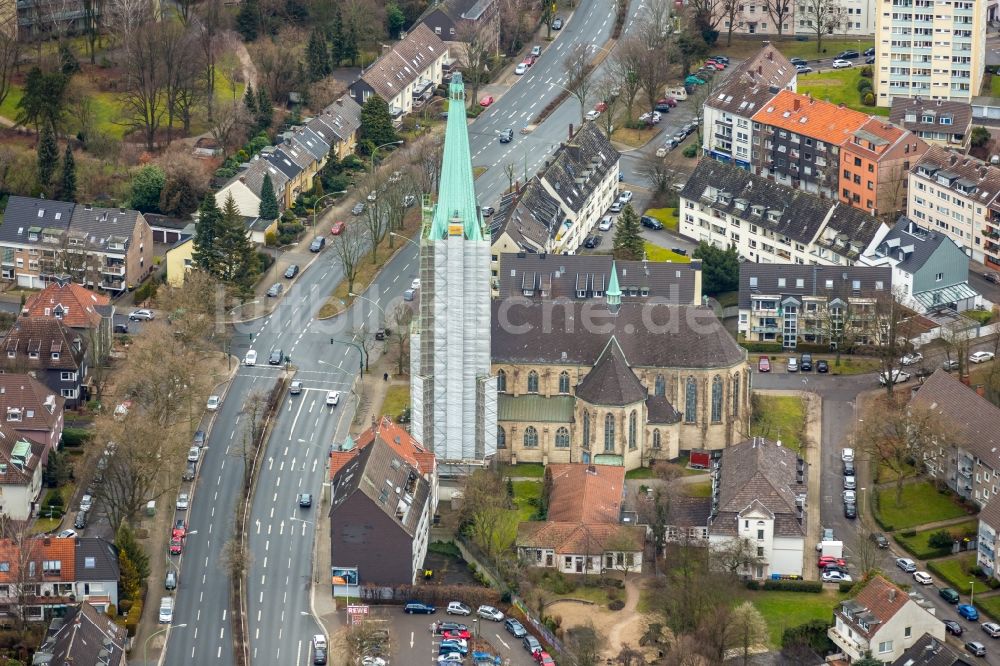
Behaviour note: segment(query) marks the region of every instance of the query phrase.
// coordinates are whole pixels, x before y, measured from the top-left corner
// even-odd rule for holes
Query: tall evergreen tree
[[[77,180],[75,166],[75,162],[71,146],[67,144],[64,154],[62,166],[61,181],[59,196],[60,200],[74,202],[76,197]]]
[[[218,250],[220,263],[220,279],[244,293],[251,289],[259,274],[259,261],[246,229],[243,218],[231,195],[229,195],[223,207],[215,245]]]
[[[273,120],[273,106],[266,87],[261,86],[258,90],[257,111],[256,119],[258,128],[264,130],[269,128]]]
[[[256,119],[258,111],[257,102],[257,95],[252,87],[252,83],[248,82],[243,100],[243,103],[247,111],[252,118]]]
[[[613,255],[616,259],[639,260],[644,257],[644,244],[641,234],[641,229],[638,217],[632,207],[628,203],[616,221],[616,229],[613,240]]]
[[[135,535],[131,528],[126,524],[122,524],[119,528],[116,534],[115,544],[121,552],[127,553],[135,567],[137,572],[142,580],[146,579],[150,574],[150,568],[149,557],[136,541]]]
[[[259,214],[262,219],[271,220],[277,219],[279,212],[279,207],[272,181],[269,174],[265,173],[261,188]]]
[[[345,38],[342,15],[339,7],[335,10],[330,35],[332,66],[336,68],[340,66],[345,57]]]
[[[342,54],[344,59],[348,60],[352,66],[356,65],[359,55],[358,36],[355,28],[352,24],[348,29],[344,40]]]
[[[371,95],[363,104],[360,115],[361,124],[359,134],[359,143],[367,154],[375,147],[398,140],[393,126],[389,106],[379,95]]]
[[[58,148],[53,130],[50,124],[46,123],[42,127],[37,152],[37,186],[44,194],[48,192],[59,159]]]
[[[193,242],[194,248],[192,260],[197,267],[216,277],[220,275],[219,263],[220,259],[216,245],[219,234],[222,214],[218,207],[213,193],[207,193],[198,209],[198,218]]]
[[[314,29],[311,34],[307,45],[306,58],[308,67],[307,71],[310,82],[316,82],[321,80],[328,76],[332,70],[329,51],[325,37],[320,30]]]
[[[245,41],[250,42],[256,40],[259,35],[260,29],[260,9],[258,0],[244,0],[241,5],[236,18],[236,28]]]

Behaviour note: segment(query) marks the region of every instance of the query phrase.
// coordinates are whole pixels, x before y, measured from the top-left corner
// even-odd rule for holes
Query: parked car
[[[161,600],[158,615],[158,622],[161,624],[171,624],[173,617],[173,598],[168,596],[160,598]]]
[[[946,359],[942,364],[942,368],[947,371],[956,370],[960,368],[960,363],[958,359]]]
[[[494,621],[499,622],[504,620],[504,614],[494,607],[486,605],[482,605],[477,609],[476,614],[480,617]]]
[[[986,650],[985,646],[981,643],[977,641],[969,641],[964,644],[966,650],[975,656],[986,656]]]
[[[856,503],[852,502],[844,502],[844,512],[845,518],[851,519],[855,519],[857,516],[857,512]]]
[[[863,54],[865,56],[873,56],[877,53],[876,52],[874,47],[870,47],[864,51]]]
[[[169,552],[171,556],[178,556],[182,554],[183,546],[183,540],[180,536],[173,535],[170,540],[169,545]]]
[[[532,56],[537,57],[541,55],[542,50],[540,45],[534,45],[531,50],[531,52],[530,52]]]
[[[420,278],[414,278],[411,282],[410,288],[415,290],[419,290],[421,286],[421,282]]]
[[[611,215],[607,215],[603,217],[598,226],[598,230],[606,232],[612,229],[614,219]]]
[[[187,461],[197,463],[200,458],[200,450],[198,446],[193,446],[189,448],[189,452],[187,456]]]
[[[187,481],[193,481],[196,475],[197,467],[197,463],[192,462],[188,462],[186,465],[185,470],[182,474],[182,480]]]
[[[599,246],[602,239],[602,236],[598,234],[594,234],[586,238],[584,242],[584,247],[588,249],[594,249]]]
[[[844,490],[842,493],[842,497],[844,502],[848,502],[852,503],[856,502],[856,490]]]
[[[325,246],[325,236],[317,236],[311,243],[309,247],[309,252],[317,253],[321,251]]]
[[[87,518],[89,512],[87,511],[80,510],[76,515],[74,523],[74,528],[78,530],[86,529],[88,520]]]
[[[806,74],[814,71],[812,68],[806,65],[796,65],[796,74]]]
[[[487,206],[480,209],[483,217],[488,217],[492,216],[495,212],[495,208],[491,206]]]
[[[216,395],[210,395],[206,403],[206,409],[209,411],[216,411],[220,404],[220,397]]]
[[[299,266],[296,264],[292,264],[287,267],[283,277],[291,279],[297,276],[300,270]],[[337,223],[342,224],[343,223]]]
[[[280,283],[275,283],[267,290],[266,295],[268,297],[276,297],[280,295],[283,291],[283,285]]]
[[[190,499],[189,494],[185,492],[186,493],[180,493],[176,502],[176,510],[183,511],[188,509]]]
[[[852,475],[845,475],[843,482],[843,488],[846,490],[856,490],[856,476]]]
[[[888,383],[888,379],[891,375],[891,384],[903,383],[907,381],[911,378],[911,374],[897,368],[892,370],[891,374],[888,374],[884,371],[879,373],[879,383],[884,386]]]
[[[526,62],[520,62],[515,68],[514,73],[517,75],[522,75],[526,73],[529,67]]]
[[[463,631],[468,630],[468,626],[464,624],[451,622],[438,622],[435,626],[435,633],[442,634],[447,631],[454,631],[459,630]]]
[[[673,247],[672,249],[671,247],[671,252],[675,253],[675,254],[683,256],[687,256],[688,252],[687,250],[683,248]]]
[[[481,107],[485,108],[490,106],[495,101],[493,96],[487,95],[480,99],[479,103]]]
[[[556,17],[552,22],[552,30],[561,30],[564,23],[562,17]]]
[[[981,626],[984,631],[993,638],[997,638],[1000,637],[1000,624],[992,622],[984,622]]]
[[[828,566],[835,565],[841,567],[846,567],[846,559],[840,558],[830,555],[825,555],[818,558],[818,568],[823,569]]]
[[[611,205],[609,209],[610,213],[618,213],[622,211],[623,205],[621,201],[615,200]]]
[[[995,284],[1000,284],[1000,273],[989,271],[983,274],[984,279]]]
[[[345,223],[341,221],[336,221],[331,227],[330,233],[335,236],[340,234],[344,231],[345,227]]]
[[[808,62],[802,58],[794,57],[789,59],[790,63],[795,66],[805,66]]]
[[[870,539],[876,544],[878,548],[882,549],[886,549],[890,546],[888,539],[883,533],[879,532],[875,532],[870,534]]]
[[[404,606],[404,613],[411,614],[433,614],[436,612],[436,608],[430,604],[426,604],[421,602],[411,601]]]
[[[364,202],[357,202],[351,211],[353,215],[358,216],[362,214],[365,208]]]
[[[458,652],[447,652],[449,653],[439,654],[437,662],[444,665],[452,664],[456,666],[460,665],[464,660],[464,656]]]
[[[829,373],[829,366],[827,360],[819,360],[816,364],[816,371],[819,373]]]
[[[956,621],[949,619],[945,619],[947,620],[943,620],[947,633],[950,633],[956,636],[961,636],[963,632],[962,626]]]
[[[923,360],[922,354],[918,352],[914,352],[903,355],[900,360],[900,363],[905,366],[913,365]]]
[[[939,596],[947,602],[951,604],[958,604],[960,599],[958,592],[952,588],[947,587],[939,589]]]
[[[803,353],[800,357],[800,366],[803,371],[812,371],[812,363],[813,359],[810,353]]]
[[[843,475],[855,475],[855,467],[853,461],[843,461]]]
[[[768,356],[760,356],[758,362],[758,371],[762,373],[770,372],[770,364]]]
[[[539,641],[533,635],[529,634],[522,638],[522,644],[524,647],[531,654],[533,654],[537,651],[541,651],[542,647]]]
[[[786,371],[790,373],[794,373],[798,371],[799,368],[797,359],[794,357],[792,357],[787,360]]]
[[[453,601],[448,604],[447,610],[447,614],[460,615],[467,616],[471,614],[471,608],[463,603],[458,601]]]
[[[874,55],[865,58],[865,64],[874,64],[876,59]]]
[[[959,604],[956,609],[959,615],[964,618],[971,621],[975,621],[979,619],[979,614],[977,609],[970,604]]]
[[[829,583],[852,582],[852,579],[850,575],[836,571],[832,571],[830,572],[824,572],[821,576],[822,582]]]
[[[452,631],[446,631],[442,633],[442,638],[446,640],[459,639],[467,641],[472,638],[471,632],[467,630],[456,630]]]
[[[832,63],[832,68],[836,69],[845,68],[849,68],[853,67],[853,63],[850,60],[836,59]]]
[[[504,622],[506,630],[516,638],[522,638],[527,635],[527,632],[523,625],[515,618],[510,617]]]
[[[164,583],[166,590],[175,590],[177,586],[177,575],[175,571],[168,571],[165,576]]]
[[[992,360],[995,356],[993,352],[985,351],[979,351],[972,353],[969,357],[969,361],[976,364]]]
[[[643,226],[652,230],[661,230],[664,228],[662,223],[658,220],[650,216],[642,215],[640,221]]]
[[[201,447],[205,445],[206,438],[206,434],[204,430],[198,429],[194,434],[192,442],[196,446]]]
[[[403,291],[403,300],[409,302],[414,300],[416,293],[414,289],[408,289]]]
[[[600,116],[600,112],[592,109],[585,114],[585,119],[591,121],[595,120]]]
[[[514,134],[512,128],[505,128],[499,135],[499,143],[508,143],[512,141]]]
[[[186,536],[188,529],[187,524],[183,518],[176,519],[174,524],[173,531],[179,531],[181,534],[181,536]]]
[[[151,309],[138,309],[131,312],[128,317],[130,321],[147,320],[145,321],[153,320],[155,316]]]
[[[842,449],[841,458],[842,462],[853,462],[855,458],[854,448],[846,447]]]
[[[903,571],[907,573],[912,573],[916,571],[916,566],[913,560],[908,558],[896,558],[895,562],[897,567]]]
[[[244,364],[247,366],[255,366],[257,361],[257,351],[252,349],[246,353],[244,360]]]

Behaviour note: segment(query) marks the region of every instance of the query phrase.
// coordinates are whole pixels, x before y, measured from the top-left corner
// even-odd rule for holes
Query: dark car
[[[87,524],[87,519],[88,511],[79,511],[76,516],[74,524],[74,529],[80,530],[86,528]]]
[[[310,252],[318,253],[324,248],[325,244],[325,237],[321,236],[317,236],[311,243],[309,247]]]
[[[853,50],[846,50],[835,56],[835,59],[847,60],[851,60],[856,59],[860,57],[860,52]]]
[[[198,446],[199,447],[204,446],[206,438],[205,432],[202,430],[197,430],[194,434],[192,442],[194,446]]]
[[[275,283],[267,290],[266,295],[269,297],[277,297],[282,293],[283,289],[283,285],[280,283]]]
[[[1000,273],[990,271],[983,274],[984,279],[995,284],[1000,284]]]
[[[958,604],[959,600],[959,593],[953,589],[947,587],[939,589],[939,596],[947,602],[951,604]]]
[[[874,56],[875,54],[875,49],[874,47],[870,47],[864,51],[863,54],[865,56]]]
[[[411,614],[434,614],[436,611],[436,607],[420,602],[408,602],[404,608],[404,613]]]
[[[552,23],[552,30],[560,30],[563,26],[563,19],[557,16]]]
[[[871,540],[876,544],[879,549],[885,549],[889,547],[889,542],[886,536],[879,532],[877,532],[870,535]]]
[[[484,217],[488,217],[492,216],[495,212],[494,207],[488,206],[481,208],[481,212]]]
[[[654,218],[649,216],[643,215],[641,218],[641,222],[642,226],[646,227],[653,230],[661,230],[664,228],[662,223],[658,220]]]
[[[856,503],[844,503],[844,514],[846,518],[851,519],[856,519],[857,515]]]
[[[283,353],[281,349],[275,349],[270,355],[268,361],[269,365],[280,365],[283,361]]]
[[[811,354],[807,353],[803,353],[800,358],[800,369],[803,371],[811,371],[813,368],[813,360]]]
[[[587,238],[584,243],[584,247],[589,249],[593,249],[599,246],[601,242],[602,238],[600,235],[596,234]]]
[[[468,631],[468,626],[464,624],[451,622],[441,622],[436,624],[435,633],[441,634],[450,631]]]
[[[675,247],[670,250],[676,254],[683,256],[687,256],[688,252],[686,249],[682,248],[677,248]]]
[[[801,58],[795,57],[788,60],[794,66],[807,66],[807,61]]]
[[[819,360],[816,364],[816,371],[819,373],[827,373],[829,370],[829,366],[827,360]]]
[[[188,462],[185,469],[184,473],[182,475],[182,480],[186,481],[190,481],[194,480],[196,473],[196,462]]]
[[[391,333],[391,329],[382,327],[376,330],[374,337],[378,341],[384,341]]]
[[[308,508],[312,506],[312,495],[308,493],[300,493],[297,497],[297,501],[299,506],[303,508]]]
[[[515,618],[507,618],[505,622],[505,627],[509,633],[510,633],[516,638],[522,638],[526,636],[527,632],[523,625]]]
[[[129,332],[128,323],[120,323],[114,325],[114,333],[119,334],[126,334]]]
[[[945,626],[947,632],[952,634],[956,636],[961,636],[963,632],[962,626],[956,621],[952,620],[944,620],[943,622]]]
[[[512,141],[514,134],[512,128],[507,128],[499,134],[499,143],[508,143]]]
[[[322,666],[327,664],[327,649],[324,647],[317,647],[313,646],[313,664],[318,666]]]
[[[843,464],[843,474],[846,476],[855,476],[855,466],[853,461],[845,461]]]
[[[299,267],[296,263],[288,266],[284,274],[284,277],[290,279],[295,277],[299,272]]]
[[[523,647],[532,654],[543,649],[537,638],[529,634],[522,638]]]

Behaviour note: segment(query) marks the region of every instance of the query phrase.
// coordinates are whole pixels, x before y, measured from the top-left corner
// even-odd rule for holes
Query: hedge
[[[819,581],[793,580],[765,580],[760,588],[766,591],[783,591],[809,593],[821,593],[823,590],[823,583]]]
[[[125,623],[128,636],[133,637],[135,636],[138,625],[140,623],[143,605],[142,600],[137,600],[129,611]]]
[[[62,444],[66,447],[78,447],[89,442],[94,434],[91,431],[83,428],[64,428],[62,435]]]
[[[776,343],[754,342],[748,342],[742,341],[738,344],[743,347],[750,353],[773,354],[779,354],[783,352],[781,344]]]

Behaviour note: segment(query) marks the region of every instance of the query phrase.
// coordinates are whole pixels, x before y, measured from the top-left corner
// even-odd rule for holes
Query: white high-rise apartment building
[[[874,0],[877,4],[876,33],[875,89],[878,106],[890,106],[894,97],[938,99],[968,102],[979,93],[985,64],[986,0]]]

